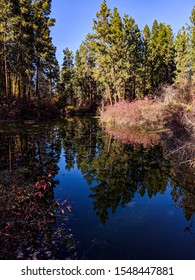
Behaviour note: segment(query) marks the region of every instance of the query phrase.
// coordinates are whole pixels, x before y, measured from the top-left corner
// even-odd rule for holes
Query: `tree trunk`
[[[116,81],[115,70],[113,70],[113,74],[114,88],[114,99],[116,105],[117,99],[117,92]]]
[[[107,92],[110,103],[111,107],[113,104],[111,94],[110,86],[111,85],[107,84]]]
[[[20,79],[18,79],[18,97],[21,98],[21,88]]]
[[[26,76],[23,80],[22,85],[23,91],[22,89],[23,93],[22,91],[22,97],[26,98],[27,97],[26,86]]]
[[[13,93],[14,96],[17,96],[17,82],[18,78],[19,77],[15,76],[14,86]]]
[[[31,89],[30,80],[28,83],[28,99],[32,98],[31,97]]]
[[[39,74],[40,68],[39,70],[40,66],[40,59],[39,57],[37,62],[36,69],[36,88],[35,92],[37,97],[39,98],[37,99],[40,99],[40,95],[39,84]]]
[[[90,92],[90,97],[89,95],[90,99],[90,105],[92,105],[92,99],[93,91],[93,87],[91,79],[90,78],[89,84],[90,90],[89,88]]]
[[[9,147],[9,171],[13,170],[12,169],[12,159],[11,146],[10,142],[11,142],[9,138],[9,145],[8,143]]]
[[[49,81],[49,90],[50,92],[49,93],[51,99],[52,97],[52,78],[50,78]]]
[[[7,58],[7,49],[5,44],[4,47],[4,65],[5,81],[5,89],[6,97],[8,97],[9,93],[9,86],[8,77],[8,73]]]

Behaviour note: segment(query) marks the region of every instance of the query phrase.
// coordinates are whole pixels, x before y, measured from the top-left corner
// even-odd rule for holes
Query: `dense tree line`
[[[125,100],[132,100],[136,98],[141,98],[149,94],[157,94],[162,85],[176,83],[183,92],[192,91],[195,81],[195,6],[190,17],[190,26],[183,28],[174,36],[171,26],[154,20],[152,27],[146,25],[141,31],[135,20],[126,14],[121,17],[116,7],[112,10],[107,7],[106,0],[102,3],[93,23],[93,32],[87,35],[74,55],[72,51],[67,48],[64,49],[64,60],[60,71],[56,56],[56,48],[53,44],[50,32],[50,28],[55,24],[55,20],[50,17],[52,0],[0,0],[0,92],[1,96],[10,96],[36,98],[50,97],[57,91],[63,106],[70,105],[76,106],[85,105],[113,104],[118,101]]]
[[[55,20],[50,18],[51,6],[51,0],[0,0],[0,84],[0,91],[1,95],[9,97],[9,96],[26,97],[30,98],[35,96],[40,99],[42,97],[50,95],[54,92],[59,73],[59,66],[55,54],[56,48],[52,43],[52,39],[50,33],[50,27],[54,26]]]
[[[68,100],[72,105],[89,104],[99,103],[102,100],[111,104],[124,99],[132,100],[136,98],[141,98],[149,94],[156,95],[162,85],[175,83],[179,85],[181,90],[184,92],[188,89],[193,87],[195,78],[195,6],[193,9],[190,19],[191,25],[185,28],[184,27],[174,36],[171,26],[160,22],[154,21],[151,29],[147,24],[142,31],[141,31],[133,18],[125,14],[122,19],[116,7],[111,11],[104,0],[99,10],[93,23],[93,32],[87,35],[77,51],[74,57],[72,52],[67,47],[64,51],[64,61],[62,67],[59,91],[64,100]]]

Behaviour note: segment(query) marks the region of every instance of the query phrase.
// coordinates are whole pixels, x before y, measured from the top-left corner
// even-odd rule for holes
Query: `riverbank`
[[[37,120],[35,121],[50,119],[58,118],[60,115],[60,111],[52,100],[48,99],[35,100],[31,100],[24,98],[20,98],[20,99],[13,97],[0,97],[0,121],[7,121],[7,120],[11,121],[30,120]]]
[[[191,137],[195,137],[195,96],[191,96],[188,101],[180,96],[178,91],[172,87],[168,87],[159,97],[154,99],[146,98],[143,100],[137,100],[130,102],[124,101],[117,103],[113,106],[108,106],[105,111],[101,115],[101,121],[109,127],[115,127],[117,131],[117,129],[123,127],[128,131],[129,128],[137,128],[138,130],[151,131],[161,131],[163,132],[169,130],[177,139],[178,137],[183,139]]]
[[[177,155],[177,164],[188,163],[189,167],[195,168],[195,145],[194,147],[195,139],[195,97],[193,96],[188,100],[181,97],[176,89],[171,88],[167,88],[167,92],[164,92],[161,96],[156,99],[152,99],[136,100],[132,102],[119,102],[113,106],[109,106],[101,115],[101,121],[105,128],[106,132],[110,134],[114,138],[127,143],[131,143],[148,147],[161,142],[165,151],[165,155]]]

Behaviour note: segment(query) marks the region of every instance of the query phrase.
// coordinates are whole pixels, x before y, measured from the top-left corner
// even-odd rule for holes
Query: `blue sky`
[[[93,21],[96,17],[96,12],[98,11],[103,0],[52,0],[52,10],[51,17],[56,19],[55,27],[52,28],[51,33],[54,45],[57,47],[57,57],[61,66],[63,59],[63,50],[67,47],[74,52],[78,49],[82,41],[85,38],[86,34],[90,32],[93,25]],[[184,25],[189,22],[190,15],[195,4],[195,0],[107,0],[107,4],[109,8],[117,7],[122,17],[126,13],[134,18],[140,29],[143,29],[146,23],[151,27],[155,18],[160,22],[162,22],[171,25],[174,32],[175,33]]]

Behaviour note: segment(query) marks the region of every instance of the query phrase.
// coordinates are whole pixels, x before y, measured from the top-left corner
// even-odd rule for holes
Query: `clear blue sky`
[[[96,17],[96,12],[98,11],[103,0],[53,0],[51,17],[56,19],[55,27],[52,27],[51,33],[54,45],[57,47],[57,57],[61,66],[63,59],[63,50],[67,47],[74,52],[78,49],[82,41],[89,32],[90,32],[93,25],[93,21]],[[189,22],[190,15],[195,4],[195,0],[107,0],[107,4],[109,8],[117,7],[122,17],[126,13],[134,18],[140,29],[143,29],[146,23],[151,27],[155,18],[160,22],[171,24],[174,34],[184,25]]]

